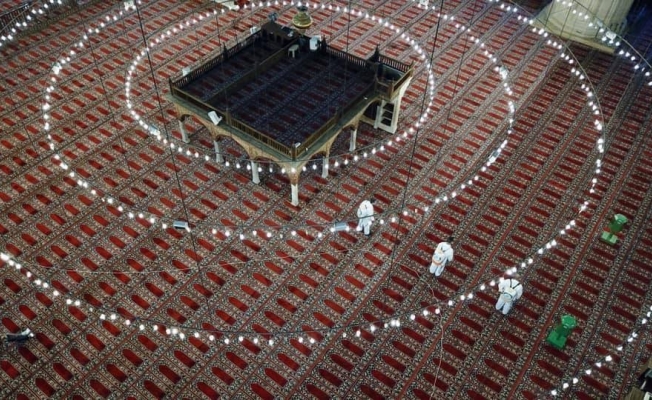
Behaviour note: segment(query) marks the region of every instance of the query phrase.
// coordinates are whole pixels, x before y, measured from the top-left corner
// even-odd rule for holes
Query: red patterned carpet
[[[299,207],[291,206],[289,180],[276,167],[261,162],[260,185],[252,184],[244,151],[231,141],[223,143],[229,166],[213,162],[212,141],[200,124],[188,121],[192,150],[179,152],[148,134],[129,111],[124,87],[129,82],[131,104],[141,117],[183,147],[173,107],[166,97],[168,79],[242,38],[276,9],[282,22],[289,23],[295,8],[289,4],[204,17],[214,9],[197,1],[145,0],[136,12],[101,2],[2,48],[0,66],[0,249],[13,258],[0,260],[0,334],[31,328],[36,336],[21,346],[6,345],[0,354],[0,397],[13,399],[168,398],[544,399],[557,389],[560,398],[622,399],[652,352],[651,330],[640,322],[652,305],[652,190],[652,88],[629,61],[576,46],[572,50],[594,86],[605,119],[605,151],[593,191],[599,134],[580,79],[547,41],[496,3],[447,1],[428,11],[409,1],[364,1],[354,6],[361,14],[336,12],[337,2],[310,11],[315,23],[308,33],[324,35],[333,46],[367,58],[378,44],[387,55],[419,67],[402,105],[399,134],[420,119],[428,86],[424,63],[409,43],[414,39],[433,60],[435,91],[430,117],[402,141],[363,124],[358,131],[359,161],[348,153],[350,132],[344,132],[332,147],[329,178],[321,178],[321,159],[301,175]],[[507,318],[495,310],[496,288],[486,284],[517,265],[525,294]],[[352,228],[358,203],[373,196],[379,213],[370,239],[354,231],[330,232],[332,222],[348,220]],[[427,272],[429,259],[437,243],[454,234],[455,260],[438,280]],[[508,70],[517,110],[508,136],[509,100],[493,64],[465,30],[469,29]],[[544,339],[563,314],[572,314],[579,322],[564,351],[553,349]],[[614,212],[630,219],[614,248],[598,239]],[[646,50],[652,41],[652,29],[629,38],[635,47]],[[182,233],[160,223],[188,219],[193,231]],[[53,63],[67,57],[52,93]],[[131,75],[127,72],[147,41],[151,46]],[[504,140],[506,144],[491,166],[482,167]],[[44,121],[43,104],[52,106]],[[538,255],[554,238],[555,246]],[[382,25],[388,20],[400,33]],[[153,42],[169,32],[162,45]],[[589,208],[577,213],[586,199]]]

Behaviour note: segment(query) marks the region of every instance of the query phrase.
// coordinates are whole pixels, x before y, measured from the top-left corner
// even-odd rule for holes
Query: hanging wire
[[[419,137],[423,124],[419,124],[415,131],[415,132],[412,142],[412,147],[409,160],[405,188],[406,188],[403,192],[400,202],[400,209],[405,209],[407,202],[407,194],[412,172],[416,150],[417,143],[419,142]],[[438,19],[436,28],[429,62],[431,66],[434,66],[433,62],[440,26],[440,19]],[[423,115],[426,105],[426,100],[427,96],[424,94],[421,102],[419,115]],[[396,254],[393,250],[390,259],[390,272],[393,267]],[[396,231],[399,232],[404,220],[399,217]],[[427,78],[426,82],[425,93],[428,93],[428,89],[430,85],[430,82]],[[444,1],[446,0],[441,0],[440,7],[440,14],[443,9]],[[409,269],[418,274],[417,270]]]
[[[400,201],[401,205],[399,208],[405,209],[407,201],[407,194],[411,177],[412,168],[416,152],[416,146],[419,140],[419,134],[423,124],[419,124],[416,129],[416,131],[413,139],[413,143],[408,164],[407,176],[401,200]],[[422,276],[413,267],[406,265],[402,265],[396,262],[397,253],[396,250],[401,241],[392,241],[392,250],[390,256],[388,272],[390,275],[396,266],[401,266],[415,273],[416,276]],[[426,101],[430,80],[426,78],[426,85],[420,106],[419,115],[423,115],[426,107]],[[432,65],[440,26],[440,19],[438,19],[430,59],[430,65]],[[399,214],[397,226],[394,230],[395,232],[400,233],[403,220]],[[420,277],[419,282],[423,282],[429,286],[427,282]],[[444,0],[442,0],[440,7],[443,8]],[[399,316],[405,316],[410,313],[403,313]],[[371,368],[371,364],[367,364],[367,368]],[[383,25],[381,23],[381,33],[383,29]],[[399,110],[395,108],[394,112],[399,112]]]
[[[109,109],[114,124],[118,125],[117,121],[108,97],[108,91],[105,85],[103,75],[100,68],[92,41],[92,37],[89,37],[88,42],[91,52],[92,57],[95,67],[97,71],[96,74],[100,81],[104,98]],[[127,153],[126,151],[120,152],[126,166],[129,171],[131,176],[133,173],[132,168],[128,162]],[[127,148],[124,143],[122,135],[118,135],[118,137],[120,144],[123,149]],[[82,24],[85,33],[86,27],[85,23]],[[124,18],[121,18],[123,25],[124,27]]]
[[[349,65],[349,47],[350,35],[351,17],[352,11],[351,7],[352,3],[352,0],[348,0],[347,24],[346,35],[346,52],[344,70],[344,85],[337,98],[341,98],[343,100],[345,96],[344,95],[348,87],[349,71],[348,73]],[[340,101],[338,99],[336,106],[336,113],[342,113]]]
[[[443,361],[443,321],[443,313],[439,315],[439,325],[440,329],[439,340],[439,348],[440,352],[439,357],[439,361],[437,364],[436,372],[435,372],[432,390],[429,399],[432,400],[435,394],[437,386],[436,386]]]
[[[167,148],[170,154],[170,158],[174,168],[174,174],[178,189],[181,195],[180,199],[185,219],[190,224],[190,213],[185,202],[185,197],[183,186],[177,172],[179,169],[174,151],[169,145]],[[169,142],[171,135],[165,123],[165,116],[162,105],[157,80],[154,71],[154,66],[151,59],[150,51],[146,52],[150,68],[150,72],[155,88],[159,109],[163,124],[163,128]],[[193,260],[195,261],[200,280],[205,287],[208,287],[205,280],[200,260],[197,258],[199,253],[197,247],[197,239],[195,234],[192,230],[187,233],[190,238],[190,242],[193,252]],[[146,37],[137,0],[135,6],[139,22],[140,29],[143,42],[146,47],[148,43]],[[208,298],[205,298],[206,307],[209,307]]]
[[[333,52],[329,50],[328,55],[328,75],[327,82],[329,90],[332,88],[333,82],[332,72],[333,70],[333,63],[332,56]],[[326,115],[327,119],[331,118],[331,110],[333,106],[333,97],[329,95],[328,102],[329,103],[326,109]],[[333,23],[336,12],[332,12],[330,18],[330,24],[331,32],[335,32],[334,31]],[[323,40],[326,40],[325,36]]]

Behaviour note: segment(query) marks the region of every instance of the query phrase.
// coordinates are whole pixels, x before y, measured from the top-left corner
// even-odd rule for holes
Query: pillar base
[[[554,330],[547,336],[546,340],[549,344],[558,349],[561,350],[564,348],[567,341],[567,337],[559,335]]]
[[[182,141],[185,143],[189,143],[190,141],[186,130],[183,121],[179,120],[179,126],[182,137]]]
[[[219,141],[214,141],[215,159],[215,161],[219,163],[223,163],[224,161],[224,159],[221,153],[220,145]]]
[[[610,233],[612,232],[603,231],[602,235],[601,236],[601,240],[606,243],[612,245],[612,246],[616,244],[618,240],[618,237],[614,234]]]

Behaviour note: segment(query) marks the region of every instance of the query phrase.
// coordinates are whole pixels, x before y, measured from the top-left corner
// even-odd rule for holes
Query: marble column
[[[349,151],[354,151],[356,148],[357,129],[357,127],[356,126],[352,131],[351,133],[350,142],[350,147]]]
[[[181,120],[178,121],[179,125],[179,128],[181,132],[183,142],[185,143],[189,143],[190,141],[188,137],[188,135],[184,125],[184,122]]]
[[[374,122],[374,128],[377,129],[378,129],[380,121],[381,121],[383,105],[384,105],[384,100],[380,102],[382,103],[377,104],[376,107],[376,116]]]
[[[220,141],[216,140],[214,140],[215,160],[215,161],[219,163],[223,163],[224,161],[224,159],[221,152],[220,145]]]
[[[329,156],[325,156],[323,159],[322,172],[322,178],[327,178],[329,174]]]
[[[288,172],[288,177],[290,182],[291,190],[291,203],[294,207],[299,205],[299,185],[300,169],[298,163],[294,163],[290,168],[290,172]]]
[[[398,119],[400,111],[402,97],[402,93],[393,103],[392,101],[393,107],[394,105],[392,116],[391,124],[390,129],[390,133],[395,133],[397,129]]]
[[[258,162],[252,160],[251,163],[252,176],[252,180],[255,184],[259,184],[260,183],[258,167]]]
[[[291,203],[294,207],[299,205],[299,188],[298,183],[291,183]]]

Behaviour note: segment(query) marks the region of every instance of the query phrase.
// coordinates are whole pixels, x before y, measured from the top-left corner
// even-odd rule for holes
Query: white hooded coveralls
[[[518,280],[509,278],[511,279],[504,279],[499,283],[498,288],[500,294],[498,300],[496,304],[496,310],[502,310],[503,315],[507,315],[511,309],[513,305],[514,301],[518,300],[523,294],[523,286]]]
[[[356,230],[361,232],[364,228],[364,234],[369,236],[371,224],[374,220],[374,211],[373,204],[368,200],[364,200],[360,205],[357,211],[357,216],[359,220]]]
[[[436,276],[440,276],[444,269],[447,264],[453,261],[454,251],[451,245],[447,242],[440,242],[436,248],[433,254],[431,264],[429,269],[430,273],[434,273]]]

